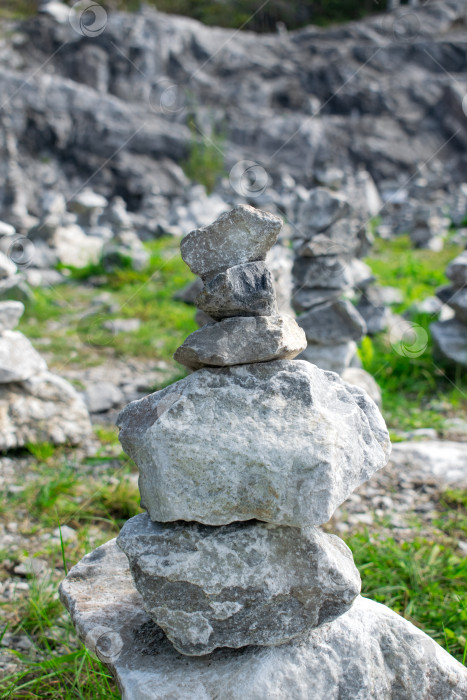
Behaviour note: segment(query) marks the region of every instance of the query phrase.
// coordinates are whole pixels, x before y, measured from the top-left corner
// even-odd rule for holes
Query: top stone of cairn
[[[192,231],[181,242],[181,254],[184,261],[190,268],[192,272],[205,279],[223,270],[240,264],[264,260],[268,251],[276,242],[282,223],[280,218],[267,212],[261,211],[247,205],[240,205],[222,215],[213,223],[203,228]]]

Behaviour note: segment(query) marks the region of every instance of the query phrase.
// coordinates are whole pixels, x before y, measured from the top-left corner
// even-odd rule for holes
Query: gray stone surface
[[[214,366],[218,367],[268,361],[278,359],[294,359],[306,346],[305,334],[291,316],[269,316],[241,317],[227,318],[217,323],[209,323],[190,335],[174,354],[174,360],[192,369],[198,369],[204,366]]]
[[[332,255],[309,258],[297,257],[294,262],[292,272],[295,282],[295,287],[297,291],[303,288],[324,288],[344,290],[350,288],[353,283],[353,277],[352,270],[348,261],[342,257]]]
[[[16,449],[30,443],[49,442],[53,444],[77,444],[90,435],[92,430],[87,409],[83,401],[72,386],[65,380],[48,372],[42,372],[23,382],[0,385],[0,450]]]
[[[217,527],[188,523],[163,524],[153,523],[147,513],[135,516],[125,523],[116,542],[128,557],[134,581],[149,615],[165,632],[178,651],[188,655],[205,655],[220,647],[237,648],[252,645],[273,646],[287,642],[312,628],[336,618],[347,610],[360,592],[360,577],[349,549],[339,538],[312,527],[302,529],[279,526],[252,521]]]
[[[0,333],[6,330],[11,330],[16,327],[24,311],[24,304],[19,301],[7,300],[9,301],[0,301]]]
[[[122,404],[124,399],[122,391],[116,385],[109,382],[97,382],[88,386],[84,394],[84,399],[89,411],[92,413],[99,413],[104,412],[120,404]]]
[[[368,335],[374,335],[383,331],[387,328],[390,321],[391,313],[390,308],[384,305],[375,305],[364,298],[359,301],[357,308],[360,315],[364,319],[366,326]]]
[[[14,262],[4,253],[0,251],[0,279],[11,277],[16,274],[17,268]]]
[[[448,266],[446,270],[446,276],[452,281],[455,286],[460,287],[467,285],[467,249],[454,259]]]
[[[357,598],[350,610],[332,622],[312,630],[303,638],[272,648],[250,646],[241,650],[220,649],[205,657],[187,657],[176,652],[163,633],[147,615],[132,580],[127,559],[113,540],[84,557],[70,572],[60,588],[60,598],[70,613],[80,638],[109,668],[116,677],[124,700],[265,700],[463,700],[467,695],[467,670],[422,631],[385,606],[362,597]]]
[[[443,304],[446,304],[453,309],[458,320],[467,325],[467,287],[457,289],[457,288],[451,286],[449,287],[443,287],[437,291],[437,295]]]
[[[382,397],[380,388],[372,375],[363,369],[358,367],[347,367],[341,374],[342,379],[346,382],[360,387],[365,390],[380,409],[382,405]]]
[[[48,369],[45,361],[34,348],[28,339],[21,333],[17,331],[7,330],[0,335],[0,384],[5,383],[25,380],[38,373]]]
[[[270,316],[277,313],[277,309],[272,274],[267,268],[264,262],[254,262],[234,266],[218,274],[207,282],[195,301],[196,306],[211,316],[216,321],[227,317],[244,316]]]
[[[316,306],[300,316],[296,321],[304,330],[308,343],[327,345],[343,343],[349,341],[358,341],[366,334],[366,323],[349,300],[338,300]]]
[[[347,199],[342,195],[325,188],[319,187],[312,190],[308,198],[302,203],[299,211],[297,228],[299,235],[305,236],[316,233],[321,232],[328,228],[339,219],[347,217],[351,214],[351,208]]]
[[[304,257],[347,255],[349,254],[349,249],[347,244],[342,242],[337,242],[328,236],[321,233],[306,241],[300,245],[297,251],[298,255]]]
[[[465,325],[456,319],[445,321],[439,321],[430,325],[430,329],[433,341],[435,355],[449,362],[465,366],[467,366],[467,329]]]
[[[467,486],[467,443],[444,440],[421,440],[394,443],[391,455],[391,463],[396,469],[410,474],[412,478],[416,477],[419,483],[430,482],[434,479],[445,485],[454,485],[459,488]]]
[[[341,290],[337,289],[303,288],[294,292],[292,299],[292,305],[297,313],[302,313],[319,304],[326,303],[336,299],[340,296]]]
[[[349,341],[344,343],[331,345],[332,346],[316,345],[309,344],[297,359],[305,360],[324,370],[334,372],[341,374],[352,363],[357,351],[357,344],[353,341]]]
[[[200,276],[204,279],[229,267],[248,262],[264,260],[268,251],[275,243],[282,224],[281,218],[246,205],[240,205],[222,215],[213,223],[203,228],[193,231],[183,238],[180,246],[182,258],[194,273]]]
[[[181,301],[185,303],[190,305],[194,305],[197,297],[203,289],[204,285],[201,278],[197,278],[191,282],[183,288],[175,293],[173,297],[176,300]]]
[[[184,520],[216,525],[254,518],[265,521],[301,527],[327,522],[336,508],[352,491],[386,463],[390,452],[390,441],[384,421],[376,406],[362,389],[343,383],[337,375],[323,372],[309,363],[296,360],[252,364],[227,368],[203,369],[158,392],[128,405],[119,415],[120,439],[124,449],[139,467],[142,504],[149,512],[152,520],[162,522]]]

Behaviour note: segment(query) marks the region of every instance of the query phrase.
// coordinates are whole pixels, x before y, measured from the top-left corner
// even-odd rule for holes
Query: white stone
[[[359,596],[350,610],[333,621],[311,631],[304,637],[287,644],[270,648],[252,646],[239,650],[220,649],[208,656],[190,657],[180,655],[144,610],[141,598],[134,586],[126,558],[113,540],[84,557],[69,573],[60,588],[60,598],[70,613],[80,638],[108,667],[117,679],[123,700],[285,700],[464,700],[467,696],[467,669],[418,628],[385,606]]]
[[[36,374],[46,370],[47,366],[45,361],[34,348],[28,339],[21,333],[17,331],[5,330],[0,336],[0,384],[25,380]]]
[[[343,380],[348,383],[358,386],[366,391],[376,404],[381,408],[382,402],[381,390],[373,376],[363,369],[358,367],[347,367],[341,374]]]
[[[15,328],[24,312],[24,304],[18,301],[8,300],[6,301],[0,301],[0,333],[6,330],[11,330]]]
[[[391,463],[404,472],[410,472],[411,476],[418,475],[422,483],[425,481],[435,479],[441,483],[458,487],[467,486],[467,443],[444,440],[440,441],[436,440],[420,440],[394,443],[391,457]]]
[[[0,251],[0,279],[4,279],[15,275],[17,268],[14,262],[4,253]]]
[[[301,527],[324,523],[353,490],[387,462],[390,450],[390,441],[384,421],[377,407],[364,391],[342,382],[336,374],[323,372],[307,362],[283,360],[225,368],[205,368],[156,393],[128,405],[117,418],[122,446],[139,467],[142,502],[154,521],[188,520],[215,525],[254,518],[270,522]]]

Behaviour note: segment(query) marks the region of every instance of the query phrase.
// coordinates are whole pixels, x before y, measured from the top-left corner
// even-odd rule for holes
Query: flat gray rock
[[[84,402],[72,386],[64,379],[48,372],[43,372],[23,382],[0,385],[0,450],[16,449],[30,443],[49,442],[56,445],[63,444],[78,444],[91,435],[92,431],[89,415]]]
[[[301,354],[298,359],[306,361],[315,365],[323,370],[335,372],[338,374],[342,374],[346,368],[350,366],[356,355],[357,351],[357,344],[353,341],[349,341],[343,343],[331,345],[325,345],[309,344],[305,350]]]
[[[190,335],[174,354],[174,360],[192,369],[199,369],[204,366],[213,366],[220,367],[269,361],[277,359],[294,359],[306,346],[305,334],[292,317],[285,316],[267,316],[227,318],[217,323],[209,323]]]
[[[348,245],[344,242],[335,241],[327,235],[320,233],[305,241],[304,243],[300,242],[297,251],[298,256],[309,257],[337,255],[349,255],[349,250]]]
[[[436,292],[437,296],[442,303],[447,305],[454,310],[457,319],[467,325],[467,287],[458,289],[452,286],[448,287],[443,287]]]
[[[335,343],[343,343],[349,341],[358,341],[366,334],[366,323],[350,301],[341,299],[316,306],[300,316],[296,321],[304,330],[308,342],[321,345],[329,345]]]
[[[225,368],[204,368],[162,390],[130,404],[119,414],[120,439],[124,449],[139,467],[142,504],[155,522],[182,520],[218,525],[255,518],[263,521],[300,527],[324,523],[355,488],[386,464],[390,451],[390,441],[384,421],[374,402],[359,388],[345,384],[337,375],[323,372],[309,363],[296,360],[261,363]]]
[[[0,384],[25,380],[36,374],[46,370],[47,366],[45,361],[34,348],[28,339],[21,333],[17,331],[5,330],[0,336]]]
[[[317,288],[345,290],[351,287],[354,279],[351,267],[346,259],[333,255],[328,256],[319,256],[312,258],[297,257],[294,262],[292,272],[295,282],[295,286],[298,290],[304,287],[313,289]]]
[[[291,300],[292,306],[297,313],[301,313],[306,311],[317,305],[329,302],[338,298],[341,294],[341,290],[337,289],[330,289],[308,288],[298,288],[294,293]]]
[[[218,274],[208,282],[195,300],[195,304],[214,319],[219,320],[227,317],[244,316],[270,316],[277,313],[277,308],[272,274],[267,268],[264,262],[253,262],[234,266]]]
[[[272,646],[285,643],[313,628],[334,619],[347,610],[360,592],[361,582],[350,551],[339,538],[312,527],[302,529],[279,526],[253,521],[217,527],[188,523],[164,524],[152,522],[147,513],[136,516],[125,523],[116,542],[128,557],[134,581],[149,615],[165,632],[178,651],[188,655],[205,655],[220,647],[237,648],[252,645]]]
[[[19,301],[7,300],[9,301],[0,301],[0,333],[6,330],[11,330],[15,328],[24,312],[24,304]]]
[[[449,264],[446,270],[446,275],[453,283],[457,287],[462,287],[467,285],[467,251],[464,251]]]
[[[467,327],[462,323],[455,319],[445,321],[439,321],[430,325],[430,329],[433,341],[435,355],[452,363],[467,366]]]
[[[341,218],[348,217],[351,213],[351,208],[347,198],[342,195],[322,187],[318,187],[311,191],[308,199],[304,201],[301,205],[298,216],[298,230],[299,234],[307,235],[324,231]]]
[[[193,273],[205,278],[233,266],[248,262],[264,260],[268,251],[275,243],[282,225],[280,218],[267,212],[261,211],[247,205],[240,205],[222,215],[213,223],[203,228],[191,232],[181,241],[180,248],[182,257]]]
[[[272,648],[252,646],[240,650],[220,649],[207,656],[190,657],[179,654],[144,609],[141,597],[134,586],[126,557],[113,540],[84,557],[69,573],[60,588],[61,600],[70,613],[80,639],[106,664],[116,678],[124,700],[265,700],[463,700],[467,695],[467,670],[421,630],[385,606],[359,596],[349,610],[335,620],[312,630],[303,638]]]

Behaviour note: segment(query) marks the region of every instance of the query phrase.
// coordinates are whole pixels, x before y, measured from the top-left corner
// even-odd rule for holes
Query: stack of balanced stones
[[[449,264],[446,271],[446,276],[451,280],[451,285],[442,287],[437,291],[437,297],[454,311],[454,318],[448,320],[435,322],[430,326],[436,353],[441,358],[455,364],[466,367],[467,363],[467,250],[462,253]]]
[[[147,512],[127,521],[116,542],[128,558],[131,574],[146,611],[182,655],[199,656],[211,653],[216,647],[275,646],[284,644],[346,613],[360,592],[360,577],[348,547],[337,537],[319,530],[348,495],[388,461],[390,443],[384,420],[372,400],[362,390],[344,383],[337,374],[325,372],[307,362],[292,359],[306,347],[305,335],[292,317],[278,316],[271,276],[263,260],[278,236],[282,221],[273,215],[240,205],[208,227],[191,232],[181,243],[182,258],[205,282],[196,304],[216,320],[191,334],[174,356],[194,373],[164,389],[128,405],[118,417],[121,444],[139,467],[141,503]]]
[[[311,191],[308,199],[301,204],[294,236],[295,260],[292,272],[294,280],[292,306],[299,315],[298,322],[305,332],[308,345],[301,357],[324,369],[341,373],[355,361],[357,343],[366,333],[366,325],[363,318],[351,302],[342,296],[356,287],[363,288],[371,281],[371,270],[355,256],[365,243],[362,239],[364,228],[358,220],[353,217],[350,202],[344,196],[321,186]]]

